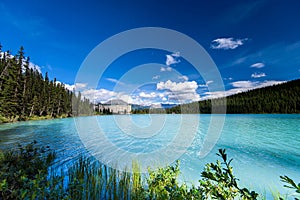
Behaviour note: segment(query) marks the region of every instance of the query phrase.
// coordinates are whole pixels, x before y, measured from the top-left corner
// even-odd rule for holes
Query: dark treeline
[[[226,107],[226,113],[238,114],[239,113],[300,113],[300,79],[291,81],[276,85],[252,90],[236,94],[225,98],[221,98],[209,100],[199,101],[197,106],[193,103],[174,107],[166,110],[167,113],[181,113],[182,109],[187,113],[212,113],[212,104],[214,108],[214,113],[218,113],[222,111],[222,107]]]
[[[39,117],[51,118],[73,116],[84,112],[80,111],[90,107],[90,102],[86,99],[82,100],[80,92],[76,97],[75,93],[65,88],[64,84],[57,82],[56,79],[52,80],[49,80],[47,72],[44,77],[39,71],[30,67],[29,57],[25,57],[24,53],[24,49],[22,46],[16,55],[12,55],[9,51],[3,52],[2,47],[0,44],[0,113],[1,121],[10,121],[25,120],[30,118]],[[72,110],[72,100],[73,104],[73,113]]]
[[[200,113],[208,114],[212,113],[212,107],[214,108],[213,113],[224,113],[225,111],[230,114],[263,113],[300,113],[300,79],[295,80],[280,84],[257,89],[252,90],[236,94],[228,97],[206,100],[176,106],[171,108],[163,109],[156,109],[148,110],[150,109],[134,110],[133,114],[162,113],[172,114],[189,113],[193,114]]]

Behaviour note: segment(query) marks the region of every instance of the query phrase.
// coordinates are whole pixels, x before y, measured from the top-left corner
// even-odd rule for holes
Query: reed
[[[185,183],[179,185],[178,178],[179,173],[180,175],[179,160],[172,166],[151,170],[146,174],[140,173],[140,169],[137,162],[132,162],[132,172],[126,170],[122,171],[107,166],[89,158],[81,157],[78,160],[65,170],[52,168],[55,154],[46,148],[35,148],[33,142],[24,148],[20,146],[18,151],[0,152],[0,200],[17,199],[38,199],[91,200],[104,199],[119,200],[117,199],[131,200],[148,199],[146,200],[173,199],[257,199],[265,199],[266,195],[258,196],[257,193],[246,188],[240,188],[238,184],[238,180],[233,174],[232,168],[230,164],[232,160],[228,160],[225,150],[219,150],[218,155],[223,159],[214,163],[208,163],[201,174],[198,186],[187,187]],[[280,176],[281,180],[285,183],[284,187],[290,188],[296,191],[290,196],[283,196],[277,192],[273,192],[273,199],[283,199],[292,197],[299,198],[300,190],[300,184],[296,184],[293,180],[286,176]],[[48,152],[46,156],[42,156],[46,152]]]

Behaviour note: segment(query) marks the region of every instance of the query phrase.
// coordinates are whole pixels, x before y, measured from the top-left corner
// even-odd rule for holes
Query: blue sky
[[[112,98],[121,98],[135,103],[144,104],[172,103],[185,102],[231,94],[259,87],[299,78],[300,74],[300,28],[299,24],[300,16],[300,1],[278,1],[274,0],[246,1],[154,1],[140,1],[136,0],[122,1],[32,1],[0,1],[0,41],[4,50],[10,50],[15,54],[21,45],[25,47],[26,55],[31,57],[31,62],[38,66],[43,74],[48,71],[49,76],[67,84],[71,89],[74,85],[75,77],[82,63],[88,54],[100,43],[112,36],[121,32],[135,28],[146,27],[161,27],[175,30],[187,35],[202,45],[214,61],[221,75],[226,91],[210,91],[208,86],[214,84],[214,80],[204,80],[201,76],[185,58],[181,57],[180,52],[169,52],[153,49],[147,49],[135,51],[122,56],[113,62],[101,77],[97,88],[89,87],[89,83],[77,83],[77,89],[82,91],[88,97],[94,100],[103,102]],[[129,78],[121,80],[123,76],[136,66],[148,63],[159,63],[157,67],[146,66],[147,75],[151,76],[153,83],[134,85],[135,90],[130,92],[122,91],[121,88],[128,88],[133,85]],[[143,74],[137,74],[140,80],[144,79]]]

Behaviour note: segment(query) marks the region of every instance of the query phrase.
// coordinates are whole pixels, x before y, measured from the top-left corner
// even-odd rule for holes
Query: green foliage
[[[134,200],[145,199],[145,200],[186,199],[257,199],[258,195],[256,192],[238,186],[238,180],[233,174],[233,170],[231,166],[232,159],[228,160],[225,150],[220,149],[218,155],[222,160],[215,163],[210,163],[206,165],[199,181],[199,186],[194,186],[188,187],[185,183],[181,184],[177,181],[180,173],[180,162],[176,161],[175,165],[155,170],[149,169],[148,174],[144,176],[140,173],[139,164],[133,163],[132,172],[122,172],[86,158],[82,157],[75,163],[68,167],[67,172],[62,171],[58,176],[50,167],[56,155],[48,147],[44,148],[39,148],[35,147],[36,141],[24,147],[19,146],[17,150],[11,151],[0,152],[0,199],[63,199],[67,200],[80,199],[115,199]],[[282,181],[286,183],[285,187],[295,189],[297,194],[299,194],[300,183],[297,185],[293,180],[286,176],[281,176]],[[283,199],[279,194],[273,199]]]
[[[72,92],[66,89],[64,85],[55,80],[49,80],[47,72],[44,79],[40,72],[35,69],[29,68],[29,57],[25,57],[24,48],[21,47],[17,55],[11,55],[10,52],[2,52],[1,47],[0,50],[0,75],[0,122],[10,122],[20,120],[25,120],[33,118],[37,118],[47,116],[54,118],[62,116],[76,116],[84,114],[92,114],[92,106],[88,99],[81,98],[80,94],[76,96],[74,91]],[[74,102],[74,110],[72,110],[72,102]]]
[[[0,125],[1,123],[5,123],[9,122],[9,119],[5,117],[0,114]]]
[[[199,110],[193,110],[198,107],[193,106],[194,102],[189,104],[185,104],[166,109],[166,113],[177,113],[175,114],[184,113],[221,113],[224,111],[224,107],[226,107],[226,112],[234,114],[241,113],[300,113],[300,79],[295,80],[280,84],[263,88],[256,89],[244,92],[223,98],[218,98],[216,99],[199,101]],[[212,112],[212,108],[214,109]]]
[[[237,183],[237,178],[233,174],[233,170],[230,164],[233,159],[227,160],[227,155],[225,152],[225,150],[219,149],[219,153],[217,155],[221,157],[223,162],[217,160],[216,164],[212,163],[207,164],[202,174],[203,179],[199,181],[200,183],[200,188],[204,193],[205,198],[220,199],[235,199],[235,197],[239,197],[242,199],[256,199],[258,195],[256,192],[252,191],[251,192],[246,188],[240,188]]]
[[[281,181],[285,183],[284,187],[292,189],[296,190],[295,191],[295,195],[292,196],[297,196],[298,198],[295,197],[295,200],[299,200],[300,196],[300,183],[296,184],[292,179],[287,176],[280,176],[281,180]],[[282,197],[279,199],[283,199]]]
[[[15,151],[8,151],[1,153],[0,160],[0,199],[23,199],[26,197],[34,198],[37,194],[41,195],[40,189],[46,187],[47,185],[45,181],[48,173],[48,168],[54,160],[55,156],[54,152],[49,152],[49,148],[37,148],[33,145],[37,142],[34,142],[24,147],[19,145],[18,149]],[[44,154],[48,152],[46,156]]]
[[[147,180],[149,191],[148,191],[150,199],[182,199],[186,196],[187,190],[185,189],[187,189],[185,185],[179,186],[177,179],[179,174],[180,174],[179,165],[179,161],[177,161],[175,165],[176,166],[169,166],[165,168],[160,168],[154,171],[149,170],[149,177]]]

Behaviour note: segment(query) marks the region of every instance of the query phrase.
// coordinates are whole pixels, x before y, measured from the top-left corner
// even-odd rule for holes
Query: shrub
[[[149,169],[148,174],[144,176],[140,173],[139,166],[133,162],[133,170],[131,173],[127,172],[121,172],[97,162],[92,162],[90,158],[81,157],[75,164],[68,168],[66,176],[63,172],[58,176],[53,172],[48,172],[55,158],[55,153],[47,147],[36,148],[34,142],[24,147],[20,146],[14,151],[10,151],[0,152],[0,199],[67,199],[130,199],[135,200],[144,199],[148,200],[183,199],[240,199],[251,200],[257,199],[258,195],[257,193],[246,188],[240,188],[238,185],[238,180],[233,174],[233,170],[231,166],[232,159],[228,160],[225,150],[220,149],[218,155],[222,161],[217,160],[216,163],[208,163],[201,174],[201,178],[198,186],[187,187],[185,183],[179,185],[178,178],[180,171],[180,162],[176,161],[175,165],[155,170]],[[285,183],[284,187],[295,189],[295,194],[300,194],[300,183],[296,184],[293,180],[286,176],[280,176],[281,180]],[[284,199],[279,194],[275,199]]]
[[[35,148],[36,141],[24,147],[19,145],[17,150],[13,151],[6,151],[1,153],[0,160],[0,199],[24,199],[25,197],[29,197],[33,200],[37,195],[41,195],[41,193],[37,193],[42,190],[46,187],[47,183],[48,168],[54,160],[55,156],[54,152],[50,152],[49,147],[43,148]],[[44,154],[48,152],[46,156]]]
[[[201,175],[203,177],[200,181],[200,190],[202,191],[205,198],[218,199],[222,199],[227,200],[234,199],[239,196],[241,199],[256,199],[258,195],[255,191],[250,191],[246,188],[241,188],[238,186],[237,179],[233,174],[233,169],[230,165],[233,159],[227,160],[227,155],[225,152],[225,150],[219,149],[219,153],[216,154],[222,158],[222,162],[218,160],[216,164],[212,163],[208,163],[205,168]]]

